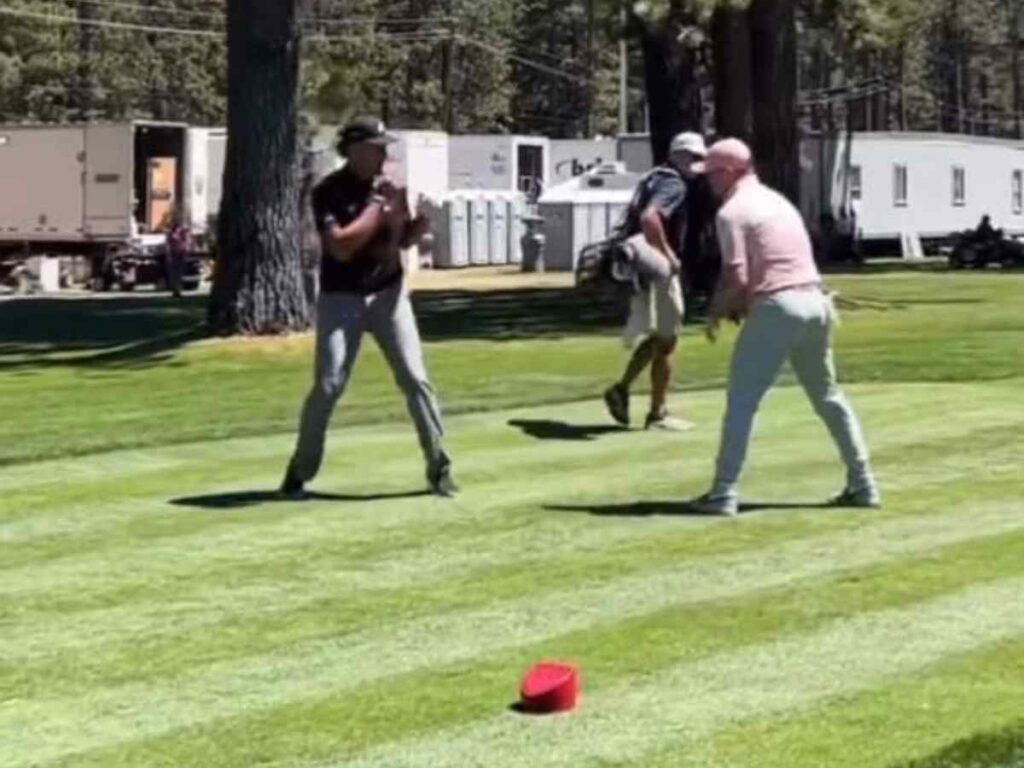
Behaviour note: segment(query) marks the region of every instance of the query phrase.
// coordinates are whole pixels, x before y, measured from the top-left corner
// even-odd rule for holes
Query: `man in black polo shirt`
[[[451,463],[442,446],[443,431],[440,411],[425,368],[418,329],[409,297],[404,290],[400,251],[420,238],[430,226],[422,215],[411,219],[406,191],[381,174],[389,143],[395,141],[376,118],[358,118],[342,129],[338,149],[347,161],[344,167],[326,177],[314,190],[311,203],[322,246],[321,293],[318,303],[315,381],[303,407],[298,443],[282,484],[281,493],[289,498],[303,498],[305,484],[315,476],[321,465],[327,426],[335,404],[343,392],[357,357],[364,331],[373,333],[405,397],[427,464],[427,478],[431,491],[442,496],[453,496],[457,490],[451,476]]]

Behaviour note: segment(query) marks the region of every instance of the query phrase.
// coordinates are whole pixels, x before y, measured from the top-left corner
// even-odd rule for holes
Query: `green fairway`
[[[882,511],[839,511],[821,503],[842,485],[842,469],[824,429],[787,376],[763,405],[744,483],[745,513],[733,521],[688,515],[681,501],[706,489],[717,440],[730,338],[713,348],[691,330],[682,343],[674,411],[698,424],[691,433],[660,434],[612,429],[596,396],[624,361],[612,306],[554,290],[419,296],[430,367],[445,406],[461,496],[453,502],[426,496],[415,436],[377,351],[370,345],[335,421],[315,499],[297,504],[274,498],[311,368],[309,338],[263,341],[195,340],[202,307],[149,300],[1,304],[0,372],[0,553],[0,767],[248,768],[451,767],[1021,768],[1024,764],[1024,354],[1024,275],[897,274],[833,278],[847,308],[837,342],[841,374],[865,426],[886,501]],[[522,672],[547,657],[575,662],[582,671],[583,697],[576,713],[549,719],[511,712]]]

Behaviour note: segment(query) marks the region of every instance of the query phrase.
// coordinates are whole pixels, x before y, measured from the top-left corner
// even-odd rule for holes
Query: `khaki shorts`
[[[630,302],[630,312],[624,333],[624,341],[627,347],[633,347],[638,341],[651,336],[667,340],[676,338],[682,324],[684,313],[684,305],[680,282],[676,275],[654,281],[646,288],[633,295]]]

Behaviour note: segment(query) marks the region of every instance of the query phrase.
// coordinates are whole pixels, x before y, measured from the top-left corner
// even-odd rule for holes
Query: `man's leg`
[[[830,340],[831,322],[827,297],[812,293],[807,295],[806,301],[821,302],[821,320],[811,324],[806,334],[792,350],[790,359],[795,373],[816,411],[827,427],[847,469],[846,493],[857,506],[876,506],[881,502],[870,466],[869,453],[859,420],[837,383]]]
[[[665,410],[667,396],[672,374],[672,359],[677,343],[676,338],[665,338],[655,337],[655,349],[652,362],[651,377],[652,390],[650,414],[660,414]]]
[[[173,296],[177,298],[181,296],[182,286],[183,259],[181,255],[174,253],[169,256],[169,286]]]
[[[450,477],[450,460],[443,448],[444,433],[440,408],[433,388],[429,381],[423,357],[422,346],[417,324],[410,299],[400,285],[376,296],[368,310],[368,324],[389,364],[396,382],[405,395],[408,411],[415,425],[427,467],[428,480],[435,492],[450,496],[456,489]]]
[[[635,348],[617,385],[628,391],[647,367],[653,363],[658,353],[659,344],[658,339],[652,336],[647,336]]]
[[[657,284],[654,296],[655,300],[655,319],[656,325],[654,357],[652,363],[650,408],[645,425],[646,429],[654,427],[671,431],[681,431],[691,428],[691,423],[669,417],[666,402],[672,374],[672,360],[677,344],[677,336],[683,320],[684,309],[682,292],[679,280],[674,276]]]
[[[614,420],[625,427],[630,423],[629,413],[629,391],[634,382],[653,360],[657,349],[657,340],[651,336],[647,336],[634,348],[622,377],[614,384],[604,392],[604,399],[609,412]]]
[[[763,396],[774,382],[787,355],[792,339],[799,330],[800,321],[788,316],[778,304],[769,300],[760,302],[745,322],[733,351],[727,393],[727,406],[723,422],[714,482],[710,491],[704,498],[711,505],[728,514],[735,514],[738,498],[738,483],[750,441],[755,416]]]
[[[315,477],[321,465],[327,427],[336,402],[344,391],[360,348],[366,310],[365,298],[354,293],[321,294],[318,304],[317,334],[314,382],[303,406],[297,443],[285,480],[285,486],[298,484],[297,492],[301,494],[301,485]]]

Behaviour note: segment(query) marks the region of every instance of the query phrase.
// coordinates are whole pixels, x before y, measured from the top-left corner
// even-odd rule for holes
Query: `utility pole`
[[[444,42],[442,54],[442,75],[443,105],[442,124],[445,132],[450,134],[454,132],[455,125],[454,120],[454,58],[456,38],[455,31],[455,21],[452,15],[452,0],[445,0],[445,14],[448,18],[448,37]]]
[[[625,6],[621,10],[621,26],[619,46],[619,102],[618,129],[620,134],[628,133],[628,48],[626,28],[627,19]]]
[[[587,0],[587,138],[594,136],[594,107],[597,100],[594,83],[595,58],[594,53],[594,0]]]
[[[80,1],[76,3],[76,16],[80,22],[77,32],[79,61],[78,66],[78,76],[74,82],[76,87],[70,101],[77,106],[75,118],[84,122],[91,121],[95,115],[96,78],[95,70],[97,31],[91,23],[97,16],[97,11],[90,3]]]

